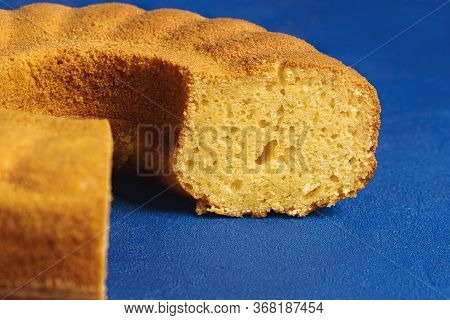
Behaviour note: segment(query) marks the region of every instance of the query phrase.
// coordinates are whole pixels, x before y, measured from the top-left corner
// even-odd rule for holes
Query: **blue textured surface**
[[[162,190],[141,182],[115,179],[109,258],[109,274],[108,285],[110,298],[148,299],[264,299],[398,299],[440,299],[450,297],[450,72],[450,3],[360,63],[356,67],[378,90],[382,106],[382,125],[377,156],[379,164],[375,177],[356,199],[344,200],[334,207],[302,219],[275,216],[264,219],[234,219],[211,216],[193,216],[194,203],[172,194],[165,194],[147,206],[133,213],[127,213]],[[173,7],[191,10],[210,17],[229,16],[250,20],[272,30],[296,35],[315,45],[318,49],[351,65],[446,1],[229,1],[134,1],[143,8]],[[92,1],[60,1],[65,4],[84,5]],[[15,8],[29,1],[6,1]]]

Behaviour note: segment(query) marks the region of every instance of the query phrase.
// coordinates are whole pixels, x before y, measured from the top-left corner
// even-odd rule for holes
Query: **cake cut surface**
[[[106,275],[107,228],[109,219],[110,193],[110,178],[112,155],[112,139],[108,122],[104,120],[75,120],[35,115],[23,112],[0,110],[0,212],[0,298],[79,299],[100,299],[105,297],[104,283]]]
[[[0,47],[2,54],[0,58],[0,108],[19,109],[33,113],[70,117],[92,117],[110,120],[115,141],[114,158],[116,167],[127,166],[137,171],[149,154],[142,153],[143,142],[137,132],[142,125],[172,129],[174,139],[162,139],[163,148],[168,154],[159,154],[161,146],[145,151],[157,156],[145,166],[146,170],[167,183],[175,183],[197,201],[197,213],[211,212],[232,216],[250,215],[263,218],[271,211],[303,216],[319,207],[332,205],[340,199],[353,196],[372,178],[376,167],[375,150],[377,143],[380,107],[376,92],[365,78],[336,60],[321,53],[304,41],[288,35],[269,32],[260,26],[241,20],[224,18],[208,19],[190,12],[170,9],[145,11],[133,6],[121,4],[104,4],[78,8],[49,4],[35,4],[13,11],[0,11]]]
[[[376,164],[373,154],[375,146],[373,123],[373,101],[363,95],[362,89],[354,86],[348,79],[335,77],[333,73],[323,70],[288,70],[282,77],[256,78],[238,81],[225,81],[205,85],[202,89],[204,98],[198,101],[199,106],[192,114],[186,126],[188,134],[183,139],[183,150],[177,153],[175,169],[185,187],[199,199],[197,213],[213,212],[234,216],[249,214],[260,217],[266,216],[271,210],[295,216],[303,216],[317,208],[332,205],[341,198],[355,196],[357,191],[362,188],[373,175]]]

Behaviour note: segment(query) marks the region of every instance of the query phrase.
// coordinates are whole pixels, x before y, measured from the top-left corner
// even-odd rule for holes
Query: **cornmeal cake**
[[[112,151],[112,139],[108,122],[104,120],[74,120],[34,115],[23,112],[0,110],[0,227],[0,298],[36,298],[97,299],[105,297],[104,283],[106,272],[107,233],[110,197],[110,178]]]
[[[114,3],[95,5],[77,9],[55,4],[33,4],[14,11],[0,11],[0,83],[0,107],[7,109],[19,109],[33,113],[72,117],[90,117],[110,119],[115,141],[115,162],[118,167],[124,164],[160,177],[165,183],[175,183],[197,201],[197,213],[213,212],[231,216],[250,215],[263,218],[270,211],[287,213],[293,216],[303,216],[319,207],[330,206],[340,199],[354,196],[373,176],[376,165],[374,153],[377,145],[380,107],[376,92],[366,79],[340,62],[317,51],[313,46],[293,36],[269,32],[260,26],[241,20],[224,18],[208,19],[191,12],[168,9],[145,11],[134,6]],[[141,140],[149,134],[138,135],[139,127],[155,131],[169,129],[169,137],[163,136],[160,146]]]

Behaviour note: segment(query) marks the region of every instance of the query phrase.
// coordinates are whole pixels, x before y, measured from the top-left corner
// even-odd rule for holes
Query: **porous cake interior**
[[[304,215],[320,206],[332,204],[341,198],[354,195],[372,175],[375,165],[373,150],[376,144],[376,118],[374,102],[363,88],[358,89],[347,77],[330,72],[314,70],[286,70],[279,71],[278,76],[263,79],[253,78],[234,80],[199,82],[195,83],[189,116],[183,134],[181,147],[176,154],[175,170],[183,187],[199,199],[196,212],[201,213],[208,211],[229,215],[251,214],[255,216],[265,216],[271,209],[278,212],[286,212],[291,215]]]
[[[318,207],[332,204],[342,198],[355,195],[372,176],[375,165],[374,150],[376,146],[378,110],[370,89],[352,81],[352,77],[319,69],[294,69],[282,68],[265,77],[215,78],[180,72],[175,66],[158,59],[151,59],[137,55],[119,56],[93,49],[86,52],[67,49],[63,51],[36,55],[19,69],[13,61],[10,69],[6,63],[1,76],[11,76],[27,84],[27,91],[5,79],[5,89],[0,95],[3,107],[61,116],[108,118],[114,135],[116,165],[128,161],[133,166],[141,166],[138,144],[137,137],[139,124],[149,124],[157,128],[168,126],[175,130],[182,128],[179,142],[176,137],[164,142],[167,154],[159,154],[161,149],[144,150],[154,154],[156,161],[144,169],[157,173],[166,181],[176,181],[192,196],[198,200],[197,213],[210,212],[238,216],[245,214],[264,216],[271,210],[302,216]]]

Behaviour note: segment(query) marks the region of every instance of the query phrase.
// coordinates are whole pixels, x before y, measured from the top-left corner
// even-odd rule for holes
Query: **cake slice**
[[[81,299],[99,299],[105,296],[104,284],[106,273],[107,232],[110,200],[110,178],[112,151],[112,139],[108,122],[104,120],[74,120],[34,115],[22,112],[0,110],[0,227],[0,298]]]

